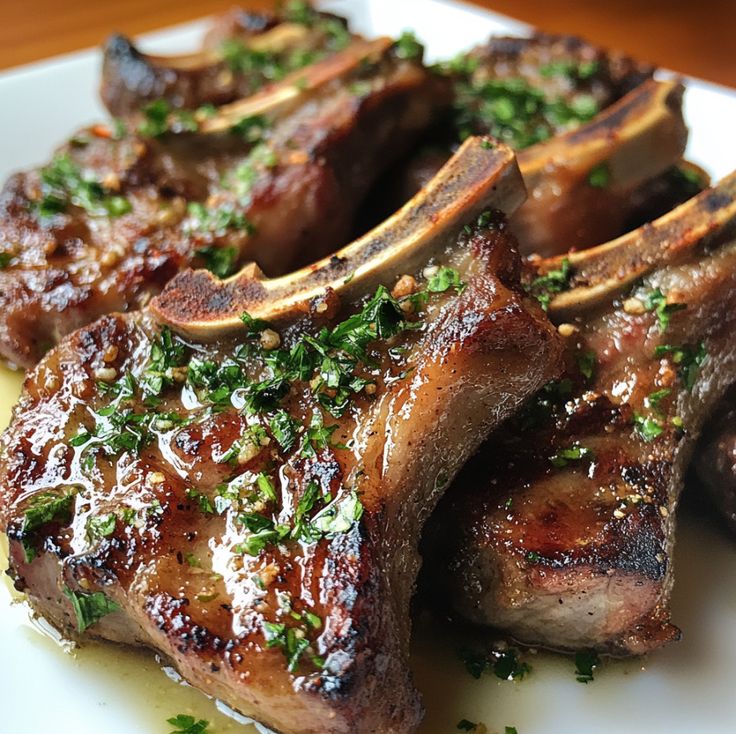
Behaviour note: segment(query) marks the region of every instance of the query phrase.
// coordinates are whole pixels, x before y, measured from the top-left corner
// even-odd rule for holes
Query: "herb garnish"
[[[563,257],[559,268],[554,269],[534,279],[528,287],[528,292],[537,299],[544,310],[547,311],[553,296],[562,292],[569,288],[572,271],[569,260]]]
[[[120,610],[120,606],[111,600],[103,592],[76,592],[65,586],[63,593],[71,602],[76,615],[78,630],[81,633],[91,626],[97,623],[100,619],[109,614]]]
[[[459,138],[464,139],[473,134],[490,134],[517,149],[522,149],[547,139],[560,130],[589,120],[600,110],[594,96],[581,92],[568,101],[562,98],[548,99],[544,92],[520,78],[473,80],[473,72],[477,67],[471,60],[464,64],[456,59],[447,67],[440,67],[441,72],[449,69],[451,74],[460,73],[460,78],[456,79],[455,125]]]
[[[237,264],[239,253],[238,248],[234,247],[229,247],[207,246],[209,247],[200,248],[195,251],[195,255],[204,261],[205,268],[219,278],[225,278],[233,274],[237,269]]]
[[[25,553],[25,560],[28,564],[38,556],[35,546],[35,536],[38,530],[51,522],[66,523],[71,520],[73,503],[76,494],[76,490],[69,490],[59,494],[52,492],[44,492],[33,495],[28,502],[23,515],[23,523],[20,533],[20,539]]]
[[[130,202],[122,196],[114,194],[88,174],[84,173],[71,159],[66,153],[55,156],[51,163],[40,171],[42,198],[35,204],[40,217],[49,217],[66,212],[70,205],[78,206],[92,216],[103,216],[116,217],[129,213],[132,209]]]
[[[567,448],[558,450],[550,459],[551,464],[556,468],[563,468],[573,461],[579,461],[583,459],[593,459],[593,452],[588,448],[577,445]]]
[[[668,356],[674,364],[679,365],[678,375],[688,393],[692,390],[699,370],[708,357],[704,342],[701,341],[695,348],[688,345],[680,346],[662,345],[655,348],[655,357],[662,357]]]
[[[647,405],[656,411],[660,413],[659,407],[662,400],[666,397],[671,394],[672,390],[668,388],[665,388],[660,390],[652,392],[646,397],[645,401]]]
[[[462,293],[466,286],[462,281],[457,270],[453,268],[445,266],[441,266],[437,272],[431,276],[427,283],[427,291],[437,293],[444,292],[451,288],[455,288],[458,294]]]
[[[594,167],[589,173],[588,178],[588,182],[591,187],[598,188],[604,188],[609,185],[611,176],[610,169],[606,163],[601,163]]]
[[[146,137],[160,137],[168,133],[190,133],[198,131],[197,112],[194,113],[188,110],[175,109],[164,99],[159,99],[146,104],[141,110],[143,120],[138,127],[137,131],[139,135]]]
[[[203,734],[209,726],[209,721],[202,719],[196,720],[193,716],[182,714],[178,714],[177,716],[167,719],[167,723],[176,728],[169,734]]]
[[[395,44],[395,52],[398,57],[402,59],[408,60],[421,59],[423,52],[423,47],[413,32],[409,31],[404,31],[397,40]]]
[[[117,517],[114,512],[108,514],[93,516],[89,517],[86,523],[86,533],[88,540],[92,541],[98,539],[111,536],[115,529],[117,521]]]
[[[594,680],[594,671],[596,667],[600,665],[600,658],[596,651],[591,649],[577,651],[575,654],[575,665],[576,681],[583,683],[588,683]]]
[[[196,232],[222,234],[229,230],[242,230],[248,233],[252,233],[254,228],[242,211],[236,210],[232,204],[227,204],[216,207],[208,207],[200,203],[192,202],[187,207],[189,220],[184,227],[190,232]]]
[[[230,131],[236,135],[251,143],[257,143],[261,141],[269,124],[264,115],[253,115],[242,118],[231,126]]]
[[[650,442],[661,435],[664,431],[664,425],[658,420],[651,416],[644,416],[638,413],[634,413],[633,420],[635,429],[639,436],[646,442]]]
[[[286,623],[263,622],[263,630],[267,647],[272,648],[276,647],[281,648],[287,660],[287,669],[291,672],[295,672],[303,655],[312,647],[308,637],[309,627],[317,628],[321,627],[322,621],[316,614],[308,613],[304,615],[296,615],[296,619],[306,619],[306,624],[287,627]],[[320,669],[324,667],[324,660],[315,654],[311,654],[310,660],[314,667]]]
[[[644,306],[647,311],[655,311],[658,321],[660,332],[664,333],[669,326],[671,314],[687,308],[687,305],[683,303],[668,303],[666,295],[658,288],[648,293],[644,300]]]
[[[492,650],[488,653],[482,653],[465,651],[460,654],[468,674],[479,680],[484,673],[490,673],[502,680],[521,680],[533,670],[530,665],[520,659],[518,650],[511,648],[500,650]]]
[[[577,352],[576,359],[579,371],[586,379],[588,381],[592,380],[598,364],[597,354],[591,350]]]

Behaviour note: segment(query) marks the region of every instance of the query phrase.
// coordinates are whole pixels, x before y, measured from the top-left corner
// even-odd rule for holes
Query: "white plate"
[[[520,734],[620,733],[721,734],[736,732],[736,671],[736,548],[710,516],[686,511],[680,518],[676,584],[673,606],[674,621],[684,630],[684,640],[642,660],[605,663],[589,686],[576,683],[571,660],[542,653],[532,659],[533,673],[522,682],[508,683],[487,677],[477,682],[466,674],[446,631],[424,624],[415,637],[413,666],[429,712],[421,734],[452,733],[461,718],[484,722],[492,734],[514,725]],[[168,680],[150,656],[104,646],[86,647],[70,656],[30,623],[23,604],[12,605],[4,586],[0,590],[0,733],[11,734],[46,731],[61,734],[166,734],[170,729],[164,719],[179,713],[190,713],[210,720],[212,734],[254,731],[221,715],[203,695]],[[85,51],[0,74],[0,179],[12,171],[44,162],[57,144],[77,127],[105,115],[95,93],[99,76],[99,54]],[[450,56],[496,33],[524,32],[528,28],[515,21],[461,4],[431,0],[338,0],[324,4],[352,18],[355,28],[367,34],[395,34],[412,27],[425,42],[431,59]],[[703,82],[691,81],[686,99],[686,115],[691,128],[688,156],[718,178],[736,168],[736,145],[733,141],[736,93]],[[166,52],[194,47],[204,24],[194,23],[145,37],[143,45]],[[20,386],[20,378],[0,368],[0,425],[5,423]]]

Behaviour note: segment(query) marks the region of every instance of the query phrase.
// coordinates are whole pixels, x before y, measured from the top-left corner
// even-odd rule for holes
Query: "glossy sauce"
[[[709,731],[726,734],[736,717],[736,703],[732,695],[733,661],[736,657],[736,585],[724,583],[723,570],[736,567],[736,548],[711,517],[686,515],[681,521],[674,600],[674,620],[684,629],[685,639],[642,660],[608,661],[596,672],[595,681],[587,686],[576,682],[571,658],[545,653],[525,656],[534,670],[524,681],[504,682],[487,675],[475,681],[465,671],[456,651],[466,642],[459,633],[423,619],[416,623],[412,649],[412,666],[428,712],[419,734],[448,734],[462,718],[487,724],[489,734],[503,732],[505,726],[516,726],[520,734],[547,734],[578,731],[618,732],[624,723],[630,731],[656,731],[672,718],[672,708],[691,713],[677,717],[680,727],[669,731],[690,732],[699,730],[698,722],[708,721]],[[211,722],[206,734],[257,734],[255,727],[239,724],[218,711],[216,703],[195,689],[170,680],[150,653],[104,644],[88,644],[70,653],[29,621],[26,606],[10,605],[11,587],[4,573],[0,585],[0,688],[4,691],[1,732],[13,734],[44,730],[43,725],[80,734],[167,734],[172,730],[165,720],[182,712]],[[22,375],[0,367],[0,421],[6,423],[22,381]],[[5,568],[4,539],[0,552],[0,568]],[[723,728],[712,728],[713,721],[720,721]]]

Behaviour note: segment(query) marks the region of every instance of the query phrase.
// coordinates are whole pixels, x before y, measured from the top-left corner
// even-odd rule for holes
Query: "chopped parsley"
[[[0,255],[0,269],[6,268],[12,261],[14,256],[10,253],[6,252],[2,252]]]
[[[611,175],[609,166],[605,163],[601,163],[594,167],[590,172],[588,176],[588,183],[591,187],[598,188],[604,188],[608,186],[610,182]]]
[[[588,448],[577,445],[569,448],[559,450],[549,459],[554,468],[562,468],[566,466],[571,462],[576,461],[580,461],[584,459],[593,459],[593,452]]]
[[[575,654],[575,665],[576,681],[583,683],[588,683],[594,680],[594,671],[600,664],[600,658],[596,651],[591,649],[577,651]]]
[[[548,63],[540,67],[540,74],[544,77],[562,76],[574,80],[588,80],[600,71],[600,64],[596,61],[584,61],[580,62],[570,59],[565,59]]]
[[[209,728],[209,721],[202,719],[197,720],[192,715],[178,714],[177,716],[167,719],[167,723],[176,728],[169,733],[171,734],[203,734]]]
[[[660,390],[652,392],[647,396],[646,401],[647,405],[654,410],[659,412],[660,404],[662,400],[671,394],[672,390],[668,388],[665,388]]]
[[[244,117],[231,126],[230,131],[250,143],[257,143],[261,141],[268,127],[268,122],[263,115],[253,115]]]
[[[187,110],[175,110],[165,99],[158,99],[147,104],[140,110],[143,118],[137,129],[138,134],[144,137],[160,137],[168,133],[187,133],[198,132],[199,126],[195,114]]]
[[[284,410],[278,410],[274,416],[269,421],[269,427],[272,434],[278,443],[281,449],[285,452],[290,450],[296,442],[299,428],[299,424]]]
[[[324,39],[320,48],[288,47],[278,51],[252,48],[239,39],[227,39],[220,48],[221,55],[232,72],[248,78],[250,91],[254,92],[266,83],[282,79],[288,74],[325,58],[328,54],[345,48],[350,43],[350,34],[344,24],[337,19],[320,14],[306,3],[289,3],[286,8],[283,16],[286,21],[313,28],[323,35]]]
[[[264,622],[262,627],[267,648],[281,648],[287,661],[287,669],[292,673],[296,671],[302,658],[311,648],[311,643],[308,637],[309,629],[307,625],[288,626],[284,623]],[[321,669],[324,665],[324,661],[317,655],[311,654],[309,658],[314,667]],[[315,621],[319,621],[318,626],[322,626],[318,616],[312,614],[308,625],[313,626]]]
[[[423,52],[423,47],[413,32],[409,31],[404,31],[395,43],[395,52],[398,57],[402,59],[409,60],[421,59]]]
[[[236,272],[239,255],[238,247],[229,247],[207,246],[209,247],[200,248],[195,251],[195,255],[204,261],[205,269],[209,271],[219,278],[225,278]]]
[[[80,633],[97,623],[100,619],[109,614],[120,610],[120,606],[111,600],[103,592],[75,592],[65,587],[63,593],[70,601],[73,607],[77,620],[77,626]]]
[[[644,416],[634,412],[633,420],[635,429],[638,435],[646,442],[650,442],[660,436],[664,431],[664,425],[657,419],[651,416]]]
[[[110,513],[104,515],[90,516],[86,523],[86,533],[88,540],[92,541],[98,539],[111,536],[115,529],[117,521],[117,517],[115,513]]]
[[[431,276],[427,283],[427,290],[430,292],[444,292],[451,288],[455,288],[458,294],[462,293],[466,286],[462,281],[457,270],[443,265],[435,274]]]
[[[185,225],[188,232],[197,233],[197,232],[206,233],[223,234],[230,230],[241,230],[251,234],[254,228],[242,211],[236,210],[232,204],[227,204],[216,207],[208,207],[201,203],[191,202],[187,208],[189,219]]]
[[[537,299],[544,310],[548,310],[549,305],[554,295],[561,293],[569,288],[572,271],[568,258],[563,258],[559,268],[554,269],[534,279],[528,287],[528,292]]]
[[[471,58],[466,64],[456,60],[447,67],[440,67],[440,72],[448,68],[453,75],[459,73],[455,80],[454,122],[458,137],[464,139],[474,134],[489,134],[517,149],[522,149],[547,139],[559,131],[590,120],[600,109],[593,95],[578,92],[570,101],[560,98],[548,98],[543,91],[520,78],[500,79],[496,78],[475,80],[472,73],[477,67]]]
[[[82,208],[91,216],[117,217],[128,213],[133,210],[129,200],[108,190],[90,175],[82,171],[71,159],[68,154],[60,154],[55,156],[51,163],[40,171],[41,189],[41,199],[34,205],[40,217],[50,217],[67,211],[68,207],[72,205]]]
[[[456,728],[461,731],[471,732],[476,730],[479,725],[466,719],[461,719],[458,723]]]
[[[674,364],[678,365],[678,375],[681,381],[688,392],[692,390],[700,368],[707,358],[707,353],[704,342],[701,341],[697,346],[693,347],[686,345],[682,346],[662,345],[655,348],[655,357],[669,357]]]
[[[492,650],[488,653],[484,653],[465,651],[461,653],[461,657],[469,674],[476,679],[480,679],[483,674],[491,674],[502,680],[521,680],[533,670],[529,664],[521,660],[519,652],[511,647],[503,650]]]
[[[76,490],[71,489],[60,494],[52,492],[44,492],[33,495],[28,502],[23,515],[23,523],[19,535],[24,551],[26,563],[29,563],[36,558],[38,554],[35,545],[37,541],[37,532],[46,525],[53,522],[60,523],[68,523],[71,519]]]
[[[598,362],[596,353],[591,350],[578,352],[576,356],[577,365],[580,372],[588,381],[592,380],[596,371]]]
[[[654,311],[657,317],[660,332],[664,333],[669,325],[671,315],[676,312],[687,308],[687,305],[683,303],[668,303],[666,295],[658,288],[648,293],[644,300],[644,306],[647,311]]]

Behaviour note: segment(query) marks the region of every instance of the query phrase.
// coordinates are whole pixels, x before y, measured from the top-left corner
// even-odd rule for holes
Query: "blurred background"
[[[474,0],[474,4],[486,7],[530,23],[545,31],[579,34],[598,44],[619,49],[645,60],[685,73],[736,88],[736,0],[607,0]],[[237,4],[254,8],[273,7],[272,0],[168,0],[29,0],[3,0],[0,29],[0,68],[11,67],[61,53],[96,45],[112,30],[135,34],[182,22],[224,10]]]

